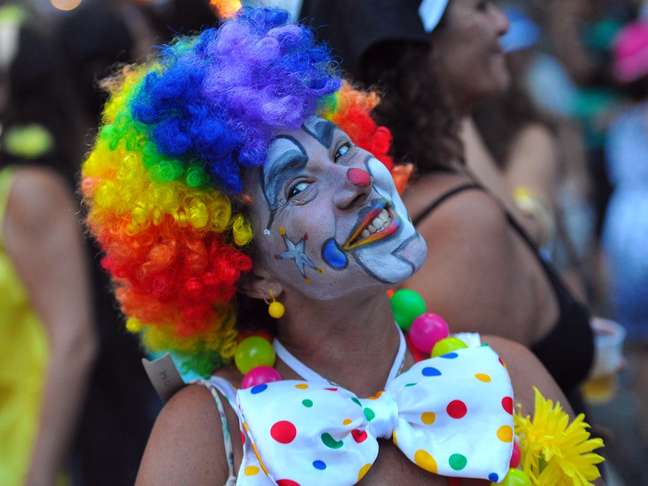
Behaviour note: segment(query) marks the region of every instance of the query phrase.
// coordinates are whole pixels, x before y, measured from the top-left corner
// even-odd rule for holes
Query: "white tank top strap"
[[[277,355],[289,368],[306,381],[316,384],[336,384],[325,378],[302,362],[285,348],[278,339],[274,339],[273,346]],[[401,370],[404,362],[407,348],[404,336],[400,328],[396,325],[399,335],[399,347],[386,382],[385,386],[395,378]]]
[[[234,486],[237,479],[234,470],[234,458],[232,442],[232,438],[224,406],[219,393],[223,395],[228,401],[231,407],[236,411],[235,402],[236,389],[226,380],[220,377],[212,377],[208,380],[198,380],[196,383],[206,387],[210,392],[215,402],[221,423],[223,436],[223,440],[228,470],[228,479],[223,486]]]

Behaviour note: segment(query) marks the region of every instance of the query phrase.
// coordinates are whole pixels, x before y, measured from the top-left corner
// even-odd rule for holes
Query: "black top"
[[[578,394],[578,386],[587,376],[592,366],[594,355],[594,338],[590,323],[590,314],[587,308],[571,294],[553,267],[542,258],[536,246],[527,233],[507,210],[503,208],[508,223],[529,248],[536,257],[547,278],[555,296],[559,311],[558,319],[549,334],[534,344],[530,348],[547,369],[566,395],[570,398],[575,409],[582,409]],[[450,198],[462,192],[473,190],[487,191],[479,183],[469,182],[458,186],[446,192],[429,204],[413,221],[416,226],[438,207]]]

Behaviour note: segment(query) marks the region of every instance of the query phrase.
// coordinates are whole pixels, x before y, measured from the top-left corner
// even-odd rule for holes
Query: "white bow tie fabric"
[[[369,470],[377,458],[379,446],[377,439],[391,439],[409,460],[427,471],[444,476],[484,479],[495,482],[502,481],[508,471],[513,445],[513,394],[510,379],[503,363],[489,346],[463,349],[443,356],[422,361],[387,384],[385,391],[367,399],[360,399],[342,387],[296,381],[277,381],[238,391],[236,397],[238,414],[243,427],[244,457],[236,484],[248,486],[299,486],[322,485],[343,486],[357,484]]]

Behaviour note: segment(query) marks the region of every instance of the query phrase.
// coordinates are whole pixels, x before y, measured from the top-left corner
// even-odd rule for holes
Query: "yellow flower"
[[[602,438],[590,438],[589,425],[584,420],[584,414],[579,414],[570,425],[568,414],[564,412],[559,404],[545,398],[538,389],[534,387],[535,399],[535,412],[533,418],[515,413],[515,431],[519,438],[522,457],[520,467],[529,477],[534,485],[545,486],[590,486],[592,481],[601,476],[597,465],[603,462],[604,458],[593,452],[604,445]]]

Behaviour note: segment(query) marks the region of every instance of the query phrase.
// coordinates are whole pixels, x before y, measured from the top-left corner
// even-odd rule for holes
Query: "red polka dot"
[[[325,390],[335,392],[339,389],[332,387],[334,388],[325,388]]]
[[[512,415],[513,413],[513,398],[508,396],[503,398],[501,402],[502,406],[506,412]]]
[[[446,409],[449,416],[455,419],[460,419],[464,417],[467,413],[467,408],[464,402],[458,400],[454,400],[448,404],[447,409]]]
[[[367,433],[364,431],[358,429],[354,429],[351,433],[356,443],[360,443],[364,442],[367,438]]]
[[[245,435],[242,431],[241,433],[241,439],[242,445],[245,445]]]
[[[296,436],[297,432],[296,428],[291,422],[287,421],[279,421],[274,424],[271,428],[270,433],[272,438],[276,441],[283,444],[287,444],[293,441]]]
[[[501,357],[498,357],[498,359],[501,365],[505,367],[506,367],[506,365],[504,361],[503,361]]]
[[[288,479],[282,479],[277,481],[278,486],[300,486],[299,483],[296,482]]]

